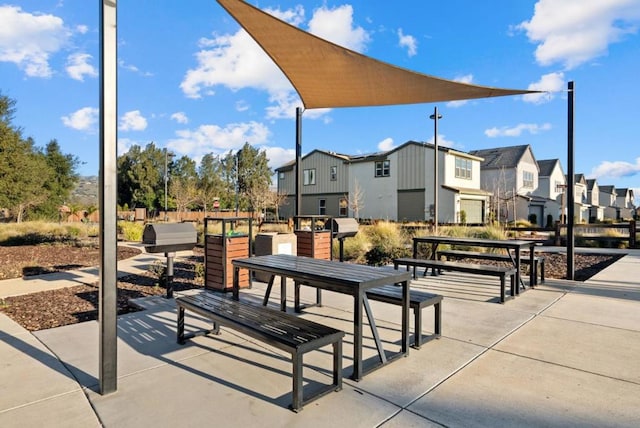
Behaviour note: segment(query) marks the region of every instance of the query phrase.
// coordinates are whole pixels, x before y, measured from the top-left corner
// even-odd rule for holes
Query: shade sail
[[[467,84],[439,78],[401,68],[379,61],[315,36],[276,18],[241,0],[217,0],[253,38],[281,69],[297,91],[307,109],[324,108],[373,106],[424,103],[493,97],[531,93],[536,91],[497,88]]]

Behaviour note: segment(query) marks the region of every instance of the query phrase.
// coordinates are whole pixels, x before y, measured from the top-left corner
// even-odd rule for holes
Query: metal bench
[[[183,345],[187,339],[210,333],[220,334],[220,326],[226,326],[291,354],[293,366],[292,410],[298,412],[306,404],[332,391],[342,390],[342,340],[345,332],[289,314],[235,300],[209,292],[203,292],[196,295],[175,298],[178,309],[177,330],[177,342]],[[303,397],[303,354],[330,344],[333,346],[333,383],[325,386],[307,397]],[[213,321],[213,329],[185,334],[184,322],[185,310],[190,310]]]
[[[421,310],[426,307],[430,306],[434,306],[435,317],[434,338],[439,338],[441,335],[441,304],[443,297],[439,295],[416,290],[410,290],[410,306],[414,312],[414,318],[415,330],[413,347],[419,350],[423,342],[421,330],[422,321]],[[368,299],[396,305],[402,305],[402,289],[394,285],[386,285],[370,289],[366,291]]]
[[[502,261],[507,262],[512,262],[513,260],[510,255],[506,254],[487,253],[470,251],[456,250],[445,250],[437,252],[437,258],[444,257],[448,260],[457,260],[467,258],[482,260]],[[533,277],[537,286],[538,282],[538,272],[540,277],[540,283],[545,283],[545,258],[542,256],[534,256],[534,264],[533,268],[535,273]],[[530,264],[530,260],[528,257],[524,257],[520,259],[522,264]]]
[[[437,269],[438,272],[444,270],[490,276],[495,276],[500,278],[500,303],[504,303],[506,299],[505,285],[507,276],[510,277],[510,297],[513,298],[516,294],[516,289],[515,278],[517,270],[514,268],[477,264],[463,263],[448,261],[425,259],[403,258],[394,259],[394,269],[400,266],[413,267],[415,276],[415,267],[421,267],[433,270],[434,276]]]

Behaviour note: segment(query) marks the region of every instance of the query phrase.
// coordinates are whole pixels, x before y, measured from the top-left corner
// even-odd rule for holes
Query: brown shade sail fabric
[[[281,69],[297,91],[306,109],[323,108],[373,106],[425,103],[505,96],[532,93],[537,91],[497,88],[467,84],[439,78],[401,68],[379,61],[320,38],[276,18],[241,0],[216,0],[244,28]]]

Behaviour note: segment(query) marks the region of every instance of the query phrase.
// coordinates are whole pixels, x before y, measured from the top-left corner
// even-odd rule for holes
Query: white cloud
[[[624,161],[604,161],[591,170],[591,176],[598,179],[605,178],[617,178],[634,176],[640,173],[640,157],[635,159],[635,163],[631,163]]]
[[[496,127],[488,129],[484,132],[486,136],[491,138],[500,137],[518,137],[522,135],[522,133],[527,132],[533,135],[537,134],[541,132],[548,131],[552,128],[550,123],[545,123],[541,125],[537,124],[526,124],[522,123],[512,127],[504,127],[498,128]]]
[[[378,143],[377,148],[378,146],[378,150],[383,151],[387,151],[391,150],[395,147],[394,142],[392,138],[385,138],[385,139]]]
[[[468,74],[466,75],[458,76],[453,79],[454,81],[462,83],[471,84],[473,80],[473,76],[472,74]],[[451,108],[455,108],[460,107],[467,104],[470,101],[466,100],[458,100],[454,101],[446,102],[446,106]]]
[[[178,153],[196,157],[209,153],[223,153],[227,151],[239,149],[247,142],[253,146],[266,144],[270,133],[269,129],[264,125],[254,121],[245,123],[236,123],[230,124],[223,128],[217,125],[204,125],[200,126],[194,130],[181,130],[176,132],[177,138],[170,140],[167,144],[168,147]]]
[[[214,86],[221,85],[233,91],[250,88],[269,93],[270,106],[266,108],[266,117],[270,119],[290,118],[295,117],[295,109],[303,104],[282,72],[246,32],[241,29],[233,34],[217,35],[209,39],[204,38],[199,41],[200,50],[195,54],[197,66],[187,71],[180,86],[184,94],[190,98],[200,98],[206,95],[215,95]],[[342,6],[334,9],[323,7],[316,10],[309,24],[309,31],[319,36],[358,51],[363,51],[369,39],[368,33],[360,27],[354,27],[352,18],[353,10],[351,6]],[[304,20],[304,11],[301,6],[284,11],[276,10],[267,10],[273,15],[284,19],[294,25],[300,25]],[[330,110],[325,109],[308,111],[306,118],[320,118]]]
[[[171,115],[170,118],[180,124],[187,124],[189,120],[188,119],[188,118],[184,112],[176,112]]]
[[[86,107],[81,109],[80,109],[75,112],[61,118],[64,125],[68,127],[76,130],[93,132],[96,131],[96,127],[98,120],[99,110],[96,108]]]
[[[563,91],[565,85],[564,78],[564,73],[560,72],[554,72],[542,76],[538,82],[531,83],[528,87],[529,90],[540,91],[544,92],[523,95],[523,101],[534,104],[542,104],[550,101],[555,98],[556,93]]]
[[[246,111],[250,109],[250,105],[248,104],[246,100],[240,100],[235,103],[235,105],[236,111],[241,112],[242,112]]]
[[[84,25],[77,25],[76,28],[76,32],[80,33],[81,34],[86,34],[89,30],[88,26]]]
[[[66,70],[69,76],[75,80],[84,81],[84,76],[93,77],[97,77],[98,73],[96,69],[89,62],[92,58],[91,54],[83,53],[74,53],[67,58]]]
[[[358,52],[364,52],[367,44],[370,40],[369,34],[361,27],[354,27],[353,22],[353,7],[350,5],[344,5],[331,9],[323,6],[315,10],[308,26],[309,32],[317,36]]]
[[[133,111],[130,111],[124,114],[120,119],[118,127],[118,130],[123,131],[141,131],[147,129],[147,121],[145,117],[141,113],[138,109]]]
[[[437,143],[438,141],[438,146],[453,148],[457,146],[457,144],[451,140],[447,140],[445,135],[441,134],[438,134],[438,138]],[[427,142],[427,143],[432,144],[435,142],[433,137],[431,137]]]
[[[278,168],[295,159],[295,149],[286,149],[279,147],[262,147],[261,150],[266,150],[266,156],[268,160],[268,164],[271,169]]]
[[[50,55],[57,53],[67,43],[71,33],[64,25],[63,20],[57,16],[24,12],[20,7],[3,5],[0,10],[0,61],[14,63],[30,77],[40,77],[47,78],[52,76],[53,72],[50,67],[49,62]]]
[[[628,34],[636,33],[640,22],[640,2],[633,0],[540,0],[536,3],[534,14],[531,20],[522,22],[515,28],[526,31],[528,39],[537,44],[535,55],[538,63],[545,66],[557,63],[564,64],[566,69],[572,69],[592,59],[606,54],[609,45],[620,41]]]
[[[118,66],[123,69],[137,74],[142,76],[147,77],[153,76],[153,73],[149,72],[145,72],[141,71],[138,67],[132,64],[126,64],[124,60],[120,59],[118,59]]]
[[[409,57],[415,56],[417,53],[417,41],[415,37],[410,35],[404,35],[403,31],[400,27],[397,32],[399,39],[399,46],[407,49],[407,53]]]
[[[137,141],[126,138],[118,138],[117,141],[117,152],[118,156],[120,156],[128,152],[133,145],[136,145],[144,147],[145,143],[141,143]]]

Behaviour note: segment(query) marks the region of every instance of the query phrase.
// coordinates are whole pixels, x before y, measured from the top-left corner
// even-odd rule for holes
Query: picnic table
[[[529,249],[530,279],[529,286],[533,287],[535,283],[534,254],[534,250],[537,243],[533,241],[519,240],[504,240],[461,237],[433,236],[413,237],[413,258],[417,258],[420,244],[429,244],[431,249],[431,258],[435,260],[437,250],[439,245],[457,245],[488,248],[495,249],[506,249],[516,270],[516,294],[520,294],[520,284],[524,289],[524,284],[521,276],[521,251],[525,249]],[[512,255],[511,250],[515,253]]]
[[[383,269],[371,266],[344,263],[336,261],[281,254],[275,254],[233,260],[234,274],[233,297],[239,300],[239,288],[238,281],[240,269],[263,272],[275,276],[281,276],[281,296],[285,295],[285,278],[291,278],[297,286],[301,284],[353,296],[354,300],[354,350],[352,379],[358,381],[366,374],[400,357],[408,355],[409,347],[409,317],[410,311],[409,288],[410,272]],[[402,309],[401,348],[399,352],[388,356],[382,345],[366,293],[370,289],[389,284],[400,284],[403,296],[401,308]],[[365,370],[363,366],[363,311],[367,315],[380,361]]]

